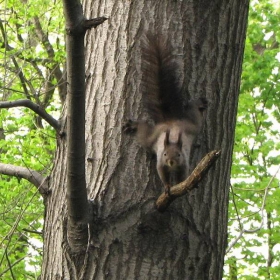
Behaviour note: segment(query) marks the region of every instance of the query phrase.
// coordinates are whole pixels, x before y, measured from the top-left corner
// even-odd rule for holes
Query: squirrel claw
[[[126,133],[135,133],[137,130],[137,123],[131,120],[129,120],[122,126],[122,130]]]
[[[166,195],[171,196],[170,191],[171,186],[169,185],[165,185],[165,193]]]

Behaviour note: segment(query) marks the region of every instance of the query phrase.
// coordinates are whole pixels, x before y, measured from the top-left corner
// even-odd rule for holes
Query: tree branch
[[[84,38],[86,31],[91,26],[84,17],[81,4],[79,0],[63,0],[63,5],[66,24],[66,40],[67,62],[67,197],[68,219],[67,225],[68,229],[67,233],[68,243],[72,252],[79,253],[84,252],[87,247],[89,239],[89,211],[85,175],[85,65],[84,42]],[[98,24],[105,20],[103,17]]]
[[[16,260],[13,264],[10,265],[12,266],[10,266],[2,271],[1,270],[0,277],[1,277],[10,270],[10,268],[14,267],[16,265],[25,259],[27,257],[32,255],[30,254],[28,255],[27,255],[21,258]]]
[[[34,103],[30,100],[26,99],[24,100],[6,101],[0,102],[0,109],[3,108],[23,107],[24,107],[28,108],[32,110],[41,117],[47,122],[56,130],[58,131],[60,127],[59,122],[50,115],[42,108],[37,104]]]
[[[63,73],[60,68],[60,67],[59,63],[54,63],[55,53],[53,47],[48,38],[48,35],[44,32],[39,19],[36,15],[33,19],[34,21],[35,28],[36,34],[37,36],[44,46],[49,58],[53,63],[54,64],[50,67],[57,81],[58,89],[61,102],[64,103],[66,96],[67,89],[66,84]]]
[[[177,198],[180,197],[184,195],[189,191],[196,187],[199,182],[203,179],[208,170],[220,156],[221,151],[214,150],[206,155],[199,163],[188,178],[184,181],[174,186],[170,189],[170,195],[166,193],[161,194],[157,201],[156,202],[156,207],[158,211],[163,212],[164,212],[171,203],[173,201]]]
[[[11,275],[12,279],[15,280],[16,279],[14,275],[11,263],[8,255],[7,250],[5,250],[5,254],[8,265]]]
[[[67,96],[66,100],[67,116],[67,203],[68,214],[67,229],[67,239],[72,252],[78,253],[85,251],[88,241],[89,235],[88,231],[89,215],[85,175],[85,66],[84,43],[85,30],[84,26],[84,17],[80,1],[76,0],[64,0],[63,3],[66,22],[66,41],[67,63]]]
[[[10,176],[14,176],[18,178],[23,178],[27,180],[35,186],[37,187],[40,194],[46,194],[48,190],[47,189],[45,185],[46,179],[48,177],[43,177],[39,172],[24,167],[7,164],[0,163],[0,174],[8,175]]]
[[[26,80],[22,70],[19,66],[17,62],[17,61],[13,55],[12,54],[11,58],[14,65],[17,71],[17,75],[19,78],[23,89],[26,96],[28,97],[30,96],[29,93],[27,86],[27,80]],[[5,29],[3,25],[2,21],[0,21],[0,28],[2,36],[4,40],[3,44],[4,48],[8,51],[13,49],[9,44],[8,42],[7,35],[5,31]]]

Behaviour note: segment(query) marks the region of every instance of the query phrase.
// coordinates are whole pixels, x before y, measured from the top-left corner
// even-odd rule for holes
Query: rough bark
[[[226,244],[227,212],[230,172],[238,94],[248,9],[248,1],[241,0],[197,1],[85,1],[85,18],[93,18],[104,15],[110,18],[101,28],[88,32],[85,42],[86,46],[86,121],[85,129],[86,139],[86,179],[88,196],[92,201],[91,221],[93,228],[82,262],[84,266],[81,275],[76,274],[73,257],[68,254],[65,222],[66,212],[66,150],[64,139],[59,140],[54,168],[50,179],[51,193],[46,200],[47,205],[44,241],[44,257],[42,279],[201,279],[222,279],[223,261]],[[197,189],[193,190],[185,196],[174,201],[164,213],[159,213],[155,207],[155,201],[163,189],[156,172],[154,158],[138,146],[135,140],[124,135],[121,130],[123,120],[129,118],[138,119],[145,116],[141,102],[141,64],[140,45],[141,39],[148,32],[160,33],[168,37],[172,45],[180,67],[179,72],[186,99],[205,95],[210,102],[203,131],[194,147],[191,161],[193,167],[207,152],[217,149],[222,151],[220,158]]]

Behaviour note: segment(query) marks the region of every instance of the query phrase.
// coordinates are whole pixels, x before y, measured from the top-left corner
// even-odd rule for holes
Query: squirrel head
[[[166,133],[164,143],[164,148],[161,159],[161,163],[166,166],[170,169],[175,169],[185,164],[185,159],[184,155],[182,151],[182,133],[179,133],[177,142],[175,143],[171,143],[169,138],[170,134],[170,133],[169,129]]]

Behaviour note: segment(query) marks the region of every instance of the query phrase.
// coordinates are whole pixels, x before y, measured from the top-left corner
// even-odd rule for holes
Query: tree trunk
[[[85,1],[84,11],[87,18],[106,16],[110,19],[95,30],[89,31],[85,39],[86,49],[86,182],[91,208],[92,226],[88,247],[83,255],[77,255],[83,265],[83,270],[77,272],[67,246],[66,207],[66,155],[65,138],[59,137],[55,163],[50,180],[50,193],[46,200],[46,212],[42,279],[202,279],[222,279],[223,262],[226,245],[228,195],[236,113],[248,10],[248,0],[190,1],[140,1]],[[155,208],[155,201],[164,189],[157,175],[155,159],[137,144],[136,140],[122,133],[122,122],[128,119],[145,119],[140,84],[142,76],[140,47],[142,38],[147,34],[162,34],[171,42],[175,56],[179,66],[179,76],[185,100],[202,96],[210,100],[203,131],[194,145],[191,159],[192,169],[207,152],[216,149],[222,149],[221,157],[198,187],[185,196],[174,201],[164,213],[159,213]]]

